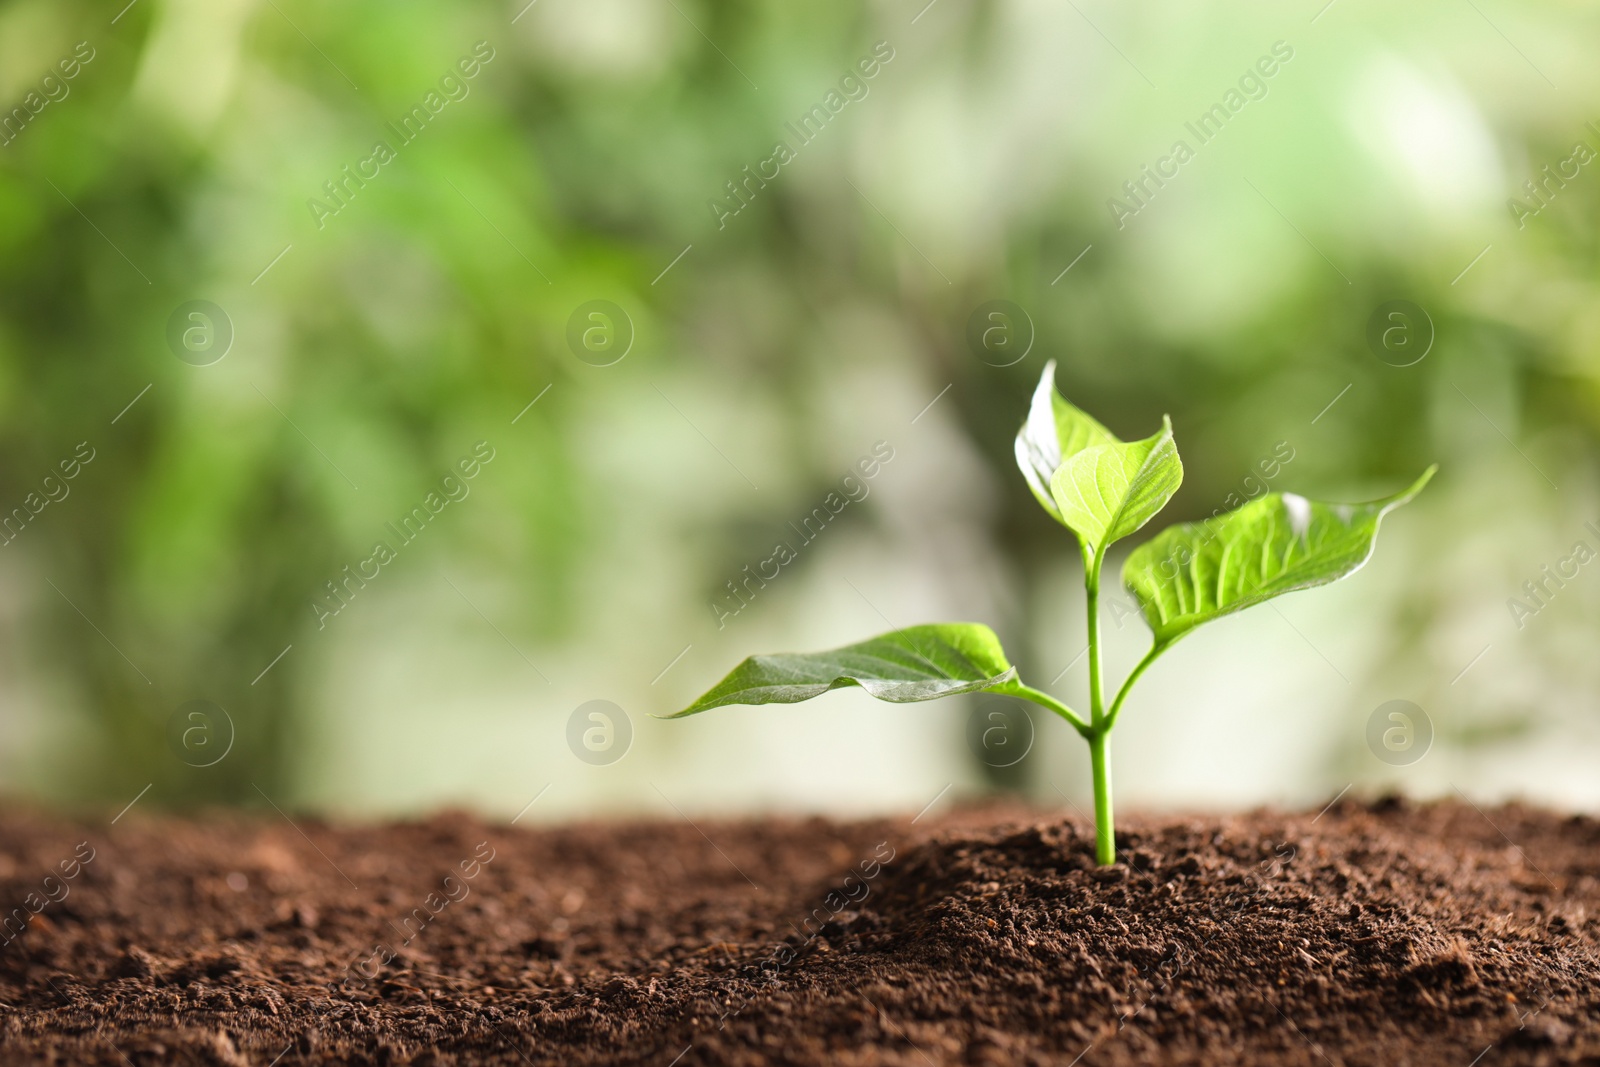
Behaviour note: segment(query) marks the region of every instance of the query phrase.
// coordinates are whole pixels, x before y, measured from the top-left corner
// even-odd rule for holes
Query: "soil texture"
[[[815,819],[505,826],[450,812],[419,823],[342,827],[268,813],[180,819],[130,813],[111,826],[10,809],[0,816],[0,1062],[118,1065],[487,1064],[524,1065],[1083,1065],[1600,1065],[1600,820],[1517,806],[1482,809],[1457,801],[1417,806],[1394,799],[1312,812],[1131,820],[1119,837],[1123,863],[1104,870],[1092,865],[1092,831],[1080,814],[987,805],[912,819],[842,822]]]

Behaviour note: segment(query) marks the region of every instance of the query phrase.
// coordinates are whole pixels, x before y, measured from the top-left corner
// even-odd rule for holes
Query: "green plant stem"
[[[1096,551],[1092,556],[1086,547],[1084,552],[1087,619],[1087,639],[1089,662],[1089,677],[1091,722],[1096,728],[1100,725],[1104,713],[1101,656],[1099,637],[1098,601],[1102,555]]]
[[[1064,704],[1046,693],[1018,682],[1014,687],[1006,691],[1017,697],[1029,700],[1057,714],[1065,720],[1086,739],[1091,736],[1093,729],[1080,715]]]
[[[1140,662],[1130,673],[1118,691],[1101,725],[1108,732],[1114,727],[1123,704],[1133,684],[1154,660],[1169,646],[1165,643],[1155,642]]]
[[[1103,866],[1115,865],[1116,859],[1109,754],[1110,733],[1115,710],[1108,714],[1104,705],[1098,605],[1103,553],[1084,548],[1086,603],[1086,629],[1089,661],[1090,727],[1084,734],[1090,747],[1095,813],[1097,862]],[[1118,693],[1118,703],[1124,694]]]
[[[1096,861],[1103,866],[1115,865],[1116,851],[1110,773],[1109,743],[1110,737],[1108,728],[1102,726],[1094,729],[1089,738],[1095,807],[1096,839]]]

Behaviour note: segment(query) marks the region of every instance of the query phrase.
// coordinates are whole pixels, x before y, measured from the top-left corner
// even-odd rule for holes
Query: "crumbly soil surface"
[[[0,813],[0,905],[13,918],[0,947],[0,1063],[295,1065],[310,1063],[752,1065],[1382,1065],[1600,1064],[1600,821],[1516,806],[1482,809],[1453,801],[1419,807],[1393,800],[1368,806],[1346,801],[1324,812],[1132,820],[1120,836],[1124,863],[1095,869],[1090,829],[1076,813],[987,806],[922,818],[839,823],[819,819],[598,824],[539,829],[491,824],[454,812],[417,823],[356,827],[231,815],[188,820],[128,815],[115,824],[75,823],[16,809]]]

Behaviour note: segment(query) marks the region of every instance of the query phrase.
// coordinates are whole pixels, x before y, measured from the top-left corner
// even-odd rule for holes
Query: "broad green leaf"
[[[1381,517],[1416,496],[1438,468],[1433,465],[1403,493],[1361,505],[1314,502],[1293,494],[1269,494],[1210,521],[1173,526],[1134,550],[1124,566],[1123,583],[1138,601],[1159,646],[1170,643],[1198,625],[1289,592],[1330,583],[1359,569],[1371,557]]]
[[[1091,554],[1101,554],[1112,543],[1138,530],[1164,507],[1181,483],[1184,470],[1173,439],[1170,420],[1164,418],[1161,432],[1137,442],[1104,444],[1086,448],[1069,457],[1055,472],[1049,486],[1063,522],[1082,539]]]
[[[1096,420],[1064,399],[1054,387],[1056,361],[1047,362],[1034,394],[1028,417],[1016,436],[1015,449],[1017,462],[1032,492],[1046,511],[1059,521],[1065,521],[1050,492],[1051,481],[1056,471],[1066,459],[1087,448],[1105,444],[1118,443],[1118,439]]]
[[[664,718],[678,718],[728,704],[794,703],[808,700],[835,688],[857,685],[878,699],[893,702],[917,702],[973,691],[1007,687],[1016,681],[1016,671],[1007,660],[996,635],[988,626],[972,623],[949,623],[913,626],[841,648],[816,653],[757,656],[747,658],[724,679],[687,708]]]

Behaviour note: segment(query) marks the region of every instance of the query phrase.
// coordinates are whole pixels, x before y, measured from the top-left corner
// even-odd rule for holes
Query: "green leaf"
[[[893,702],[916,702],[981,690],[1010,687],[1016,680],[1016,671],[1007,660],[996,635],[989,627],[974,623],[950,623],[913,626],[841,648],[809,654],[781,654],[748,657],[723,680],[688,707],[664,718],[678,718],[728,704],[799,703],[840,687],[858,685],[877,699]]]
[[[1099,422],[1064,399],[1054,387],[1056,363],[1053,359],[1047,363],[1034,393],[1028,417],[1016,436],[1015,448],[1017,463],[1034,495],[1044,509],[1059,521],[1066,522],[1050,493],[1051,481],[1057,469],[1069,458],[1087,448],[1119,442],[1117,438]]]
[[[1124,566],[1123,583],[1138,601],[1159,647],[1171,643],[1198,625],[1289,592],[1327,584],[1356,571],[1371,557],[1381,517],[1418,494],[1438,468],[1435,464],[1405,491],[1384,499],[1362,504],[1333,504],[1311,501],[1293,494],[1269,494],[1210,521],[1173,526],[1134,550]]]
[[[1049,486],[1063,522],[1080,537],[1091,555],[1101,555],[1110,544],[1138,530],[1166,505],[1181,483],[1184,470],[1172,435],[1170,420],[1164,417],[1162,429],[1151,437],[1137,442],[1102,444],[1077,452],[1055,471]]]

